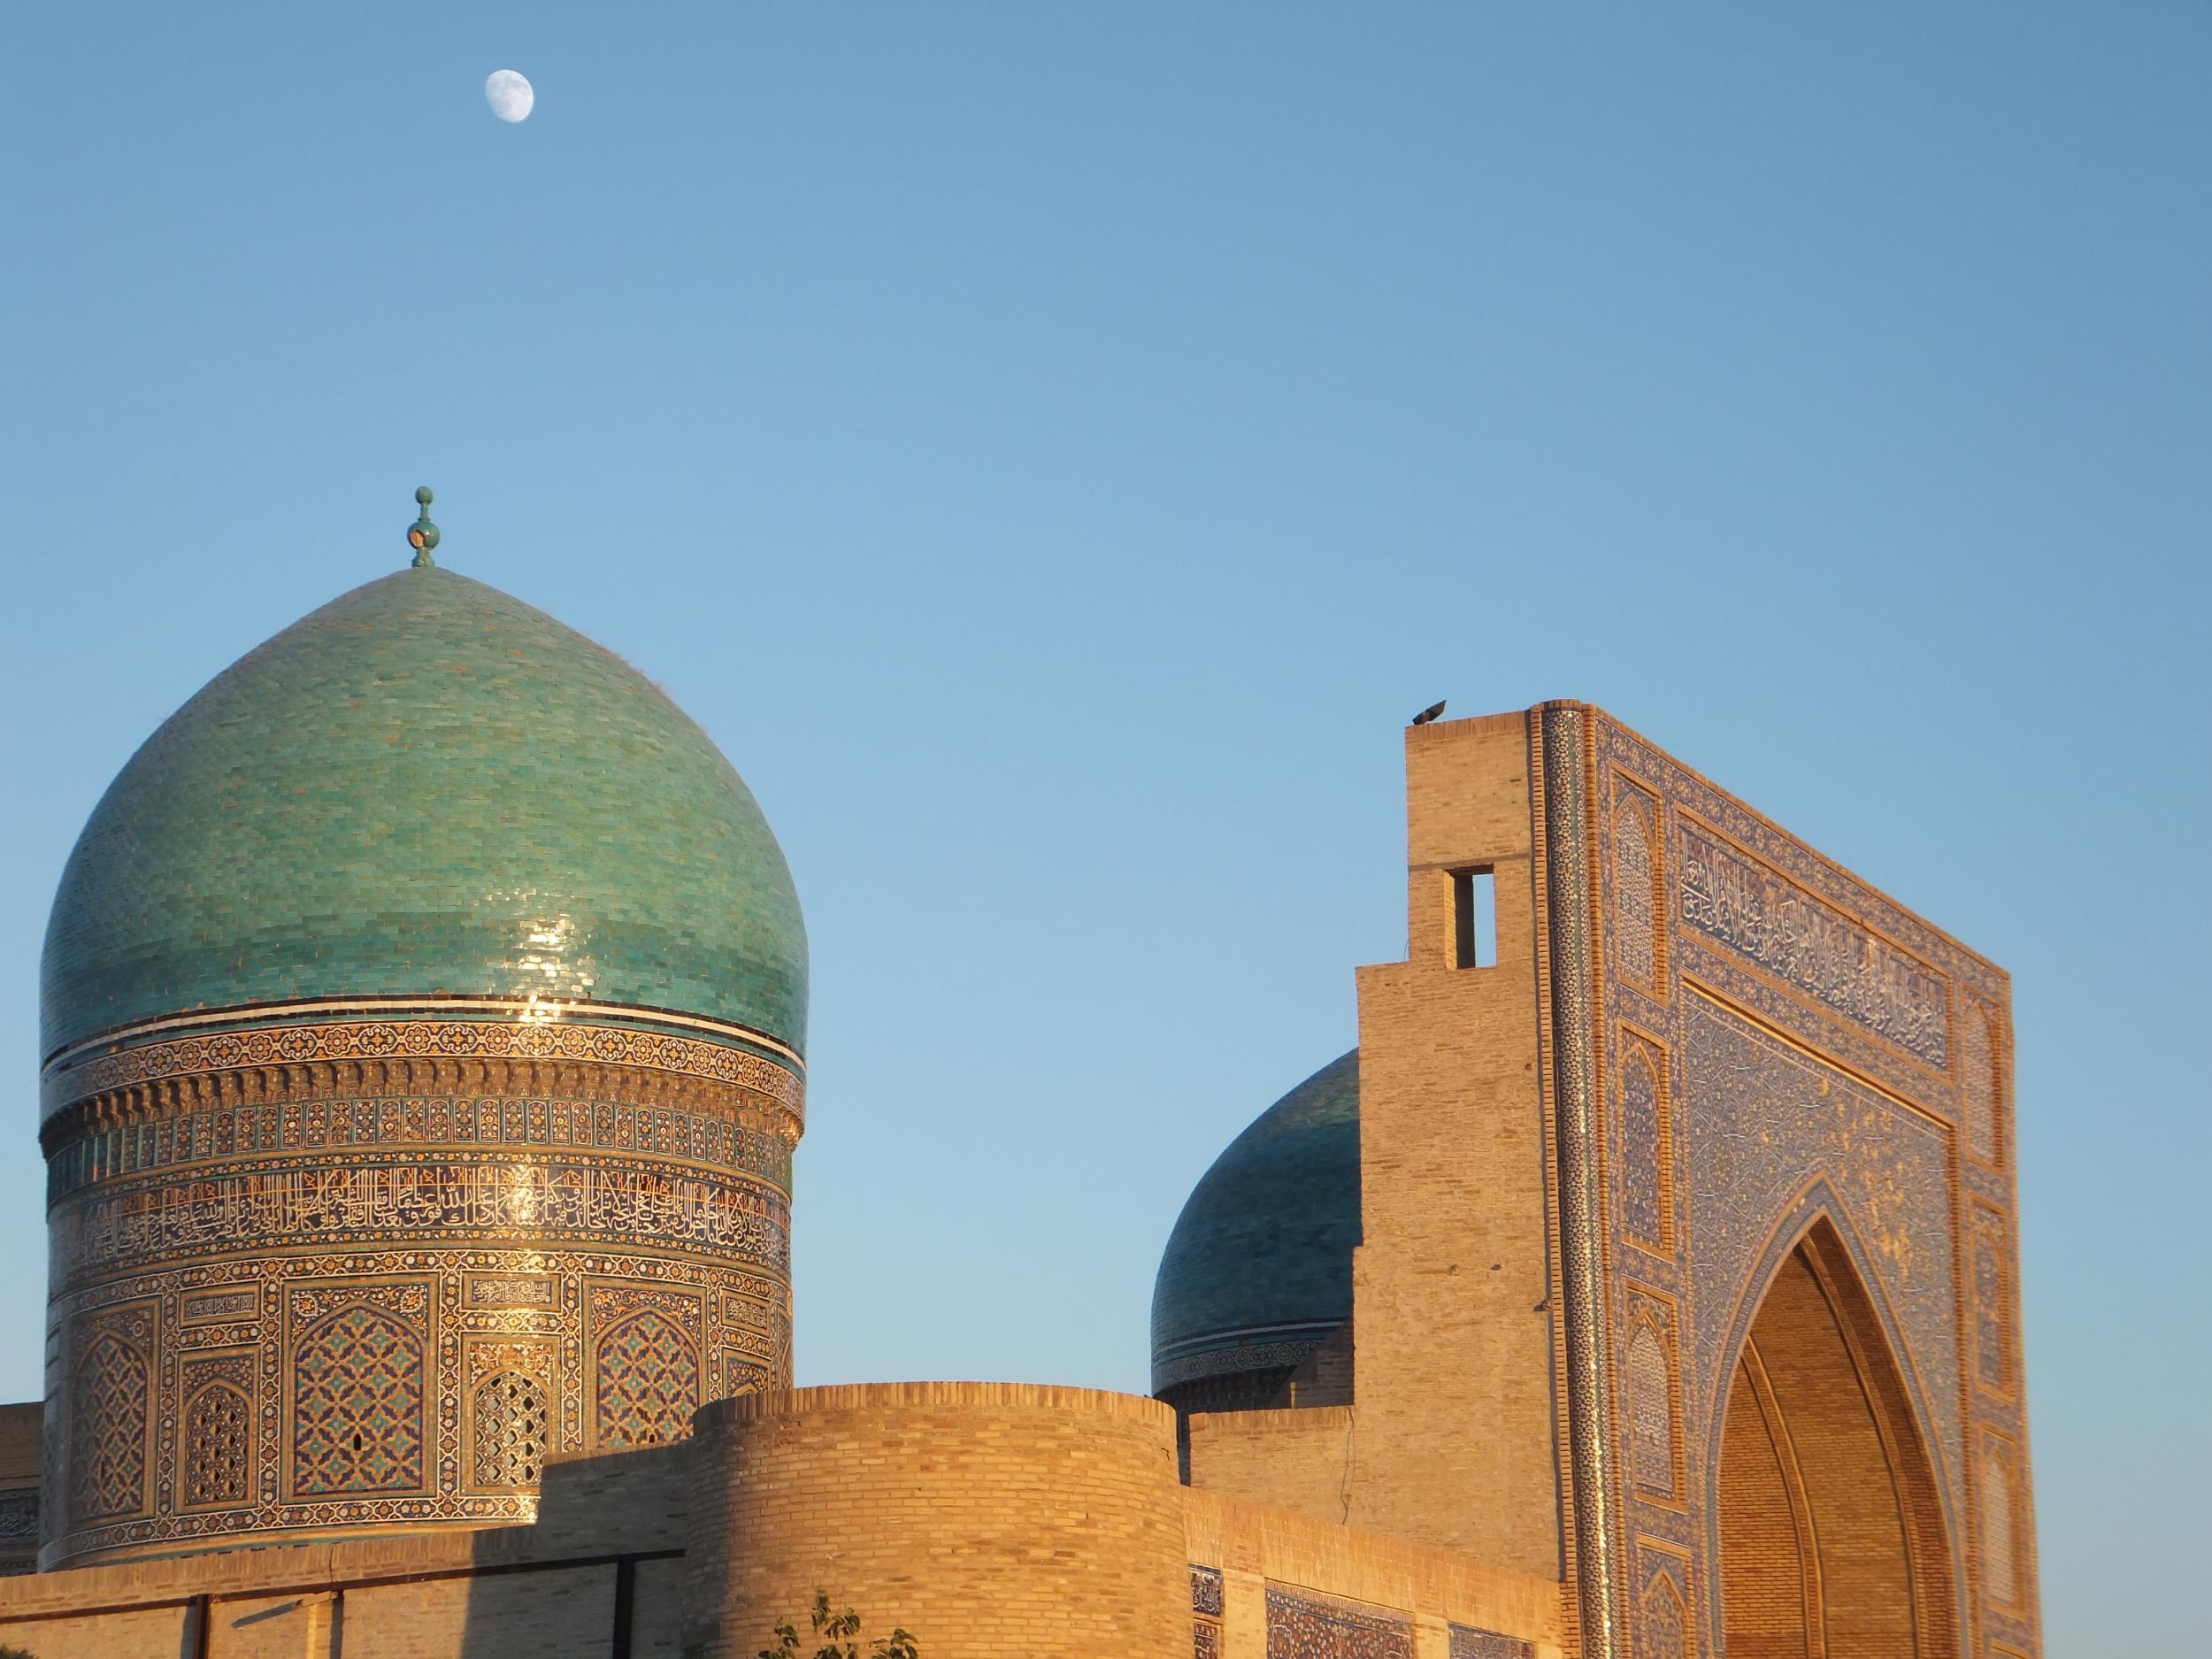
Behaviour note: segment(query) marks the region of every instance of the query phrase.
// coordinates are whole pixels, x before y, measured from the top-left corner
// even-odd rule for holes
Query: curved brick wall
[[[864,1643],[902,1624],[918,1635],[924,1654],[986,1659],[1058,1655],[1186,1655],[1190,1650],[1189,1588],[1171,1409],[1135,1396],[1033,1384],[909,1383],[814,1388],[715,1402],[697,1414],[690,1579],[719,1600],[687,1609],[687,1639],[706,1659],[746,1659],[769,1645],[777,1621],[804,1618],[818,1587],[863,1615]]]

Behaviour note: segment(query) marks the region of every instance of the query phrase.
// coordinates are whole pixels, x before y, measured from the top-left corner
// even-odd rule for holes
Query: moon
[[[528,80],[517,71],[501,68],[489,75],[485,83],[485,96],[491,111],[501,120],[511,124],[522,122],[532,111],[534,102],[534,92]]]

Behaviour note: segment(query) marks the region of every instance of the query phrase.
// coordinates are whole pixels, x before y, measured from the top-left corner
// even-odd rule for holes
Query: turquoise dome
[[[796,1050],[803,1047],[808,974],[803,925],[786,860],[747,787],[706,735],[649,681],[617,657],[541,612],[490,587],[438,567],[404,569],[352,590],[279,634],[216,678],[165,722],[126,764],[93,812],[65,868],[47,932],[42,968],[42,1050],[48,1056],[102,1033],[192,1011],[326,998],[531,998],[665,1010],[745,1027]]]
[[[1151,1320],[1154,1392],[1197,1377],[1289,1363],[1286,1353],[1325,1338],[1353,1314],[1352,1255],[1361,1240],[1358,1054],[1356,1048],[1321,1069],[1268,1109],[1233,1141],[1201,1179],[1173,1227],[1156,1280]]]

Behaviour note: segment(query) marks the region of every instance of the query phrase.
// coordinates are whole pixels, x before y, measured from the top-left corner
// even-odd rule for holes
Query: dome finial
[[[418,488],[414,496],[420,507],[418,521],[407,532],[408,543],[415,549],[412,564],[415,568],[433,568],[435,562],[432,555],[440,540],[440,532],[430,518],[429,507],[434,495],[427,485]]]

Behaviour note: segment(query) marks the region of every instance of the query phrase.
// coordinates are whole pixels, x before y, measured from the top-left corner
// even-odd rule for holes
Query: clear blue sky
[[[1401,722],[1438,695],[1469,714],[1563,695],[1596,700],[2014,972],[2028,1343],[2050,1652],[2198,1653],[2206,1389],[2204,974],[2208,809],[2207,531],[2212,480],[2212,8],[2203,4],[1602,7],[1118,4],[11,7],[2,25],[0,476],[9,513],[0,972],[21,1121],[0,1182],[0,1394],[36,1394],[43,1243],[34,1121],[35,956],[56,877],[81,819],[134,745],[210,675],[298,614],[400,562],[416,484],[436,486],[445,562],[544,607],[643,664],[721,741],[763,800],[798,876],[815,951],[811,1123],[799,1167],[797,1279],[803,1380],[980,1374],[1142,1389],[1151,1271],[1190,1183],[1248,1117],[1353,1039],[1353,965],[1402,954]],[[502,65],[534,79],[536,113],[502,126],[479,88]]]

